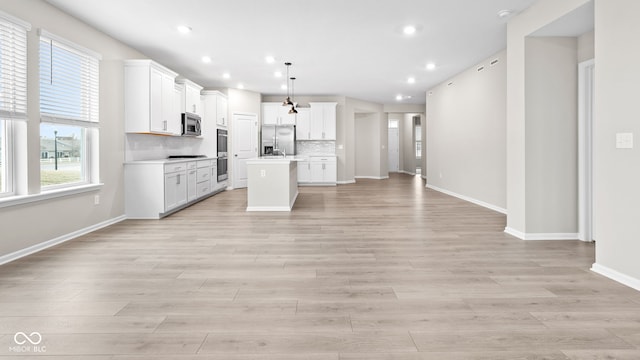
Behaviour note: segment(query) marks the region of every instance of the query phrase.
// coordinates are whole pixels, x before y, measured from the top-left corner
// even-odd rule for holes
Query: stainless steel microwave
[[[182,120],[182,136],[201,136],[201,117],[197,114],[185,112],[181,114]]]

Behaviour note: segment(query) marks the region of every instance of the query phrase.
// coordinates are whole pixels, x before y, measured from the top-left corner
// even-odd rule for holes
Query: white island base
[[[247,174],[248,178],[247,189],[247,211],[291,211],[298,195],[297,174],[297,161],[294,157],[290,158],[276,157],[261,158],[253,159],[247,161]]]

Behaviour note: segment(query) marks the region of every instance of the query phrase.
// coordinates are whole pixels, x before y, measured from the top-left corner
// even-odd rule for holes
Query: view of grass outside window
[[[80,127],[65,125],[45,123],[41,123],[40,130],[40,149],[41,186],[45,187],[65,184],[80,183],[85,182],[84,139],[84,129]]]

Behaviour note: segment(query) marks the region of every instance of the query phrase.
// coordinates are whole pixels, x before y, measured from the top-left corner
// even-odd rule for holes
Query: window
[[[26,35],[31,27],[28,23],[0,11],[0,197],[12,195],[14,191],[15,174],[13,165],[14,161],[13,134],[13,121],[23,121],[27,119],[27,95],[26,72],[27,66]]]
[[[97,144],[99,113],[98,99],[99,95],[99,55],[45,31],[40,32],[40,110],[41,114],[40,141],[41,187],[46,189],[85,184],[97,181],[97,172],[98,164],[93,163],[91,159],[98,159],[91,154],[97,151]]]

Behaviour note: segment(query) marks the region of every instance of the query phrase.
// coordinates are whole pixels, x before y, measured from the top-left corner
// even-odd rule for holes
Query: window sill
[[[98,184],[91,184],[78,186],[76,187],[52,190],[40,193],[41,194],[23,195],[11,196],[4,198],[0,198],[0,208],[8,207],[25,204],[42,201],[78,194],[95,191],[98,191],[103,186],[102,182]]]

